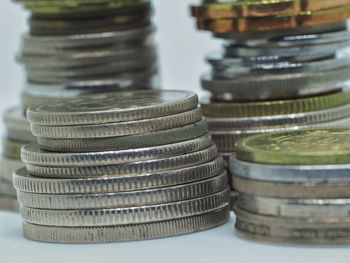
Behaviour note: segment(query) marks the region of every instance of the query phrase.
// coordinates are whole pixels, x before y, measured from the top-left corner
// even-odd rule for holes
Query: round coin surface
[[[238,141],[236,145],[236,149],[237,158],[241,160],[259,163],[282,164],[294,164],[299,165],[308,164],[312,165],[321,164],[343,164],[350,163],[350,128],[330,128],[328,129],[308,129],[296,131],[253,136]]]

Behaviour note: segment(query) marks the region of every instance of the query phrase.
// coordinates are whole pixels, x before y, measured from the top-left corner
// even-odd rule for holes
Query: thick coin
[[[41,149],[56,152],[76,152],[97,151],[120,150],[149,147],[161,145],[171,144],[194,139],[204,135],[208,132],[208,128],[207,121],[203,118],[202,120],[193,124],[171,129],[135,135],[115,137],[105,138],[81,139],[53,139],[38,137],[38,142]]]
[[[1,195],[0,193],[0,210],[7,210],[11,211],[18,212],[19,206],[19,205],[15,196],[11,196]]]
[[[350,199],[305,199],[277,198],[261,197],[242,194],[239,194],[236,200],[236,205],[244,210],[253,213],[281,217],[317,218],[341,218],[348,217],[350,210]]]
[[[345,118],[350,116],[350,103],[349,103],[342,106],[316,111],[297,113],[282,115],[260,116],[245,117],[223,118],[207,118],[209,129],[214,131],[227,130],[243,129],[248,128],[250,129],[267,127],[272,128],[275,126],[280,126],[311,125],[317,123],[323,123]]]
[[[29,193],[18,191],[17,194],[17,198],[20,204],[25,207],[44,209],[99,209],[103,209],[119,207],[124,207],[143,206],[166,203],[181,201],[205,196],[213,194],[227,188],[227,173],[223,173],[219,175],[206,180],[192,183],[168,187],[138,191],[98,194],[70,195],[62,195]]]
[[[203,89],[210,91],[214,100],[235,101],[241,102],[250,101],[261,101],[281,99],[292,99],[312,96],[329,93],[341,90],[338,86],[348,80],[347,79],[350,71],[350,67],[345,67],[328,71],[315,73],[282,74],[278,75],[273,74],[261,76],[249,76],[226,79],[213,78],[209,73],[202,76],[202,85]]]
[[[291,29],[299,27],[319,26],[320,25],[331,24],[347,20],[350,15],[350,3],[341,7],[332,8],[316,11],[301,12],[295,14],[279,15],[263,17],[222,19],[203,19],[201,18],[197,19],[197,28],[199,29],[221,34],[231,32],[245,32],[249,31],[256,32],[283,29]]]
[[[97,166],[65,167],[38,166],[36,165],[26,164],[26,167],[29,173],[34,176],[60,178],[83,178],[99,176],[119,176],[132,175],[146,173],[151,173],[194,166],[208,162],[216,158],[218,153],[215,144],[205,149],[195,152],[167,158],[150,160],[141,162],[125,163],[114,165]]]
[[[215,227],[225,223],[229,220],[229,206],[211,212],[190,217],[158,222],[142,224],[118,226],[92,227],[54,227],[37,225],[26,223],[23,226],[23,230],[25,237],[34,240],[47,242],[64,243],[96,243],[107,242],[124,241],[141,240],[157,238],[174,236],[196,232]]]
[[[220,117],[224,118],[243,117],[283,115],[301,113],[316,111],[337,107],[346,104],[350,102],[350,92],[338,92],[319,96],[303,98],[292,100],[282,100],[264,101],[240,103],[238,102],[209,102],[207,99],[205,102],[201,101],[202,114],[208,117]]]
[[[206,135],[187,141],[171,144],[159,146],[116,151],[91,152],[79,153],[58,153],[45,151],[40,149],[38,144],[32,144],[26,145],[22,148],[21,155],[22,160],[24,163],[42,166],[48,166],[52,167],[61,166],[68,167],[110,165],[144,161],[155,159],[167,158],[170,157],[189,153],[201,150],[210,146],[212,142],[210,135],[206,133]]]
[[[40,137],[59,139],[70,139],[91,138],[114,137],[139,134],[158,131],[175,128],[191,124],[199,121],[202,119],[201,108],[196,108],[191,110],[184,112],[166,116],[139,120],[111,123],[85,125],[65,126],[47,126],[32,124],[31,128],[34,135]]]
[[[14,174],[13,184],[17,191],[40,194],[60,194],[64,195],[73,194],[95,194],[117,192],[123,192],[159,188],[191,183],[208,179],[221,173],[223,173],[224,169],[222,157],[214,160],[201,164],[183,168],[157,172],[153,173],[141,173],[133,175],[113,176],[104,176],[92,178],[83,178],[67,179],[61,178],[57,179],[51,178],[40,178],[29,175],[25,168],[18,169]]]
[[[288,218],[258,215],[258,214],[251,213],[235,207],[235,211],[237,218],[235,227],[239,234],[250,239],[268,242],[300,244],[321,244],[325,245],[346,244],[350,244],[350,234],[348,217],[336,219],[332,218],[324,218],[320,219],[312,218]]]
[[[226,190],[204,197],[197,198],[184,201],[147,206],[121,208],[84,210],[56,210],[36,209],[20,206],[20,212],[22,217],[25,222],[42,225],[57,226],[101,226],[122,225],[137,224],[161,221],[193,216],[213,211],[227,206],[230,200],[230,192],[228,188]]]
[[[350,163],[350,153],[348,144],[350,140],[350,128],[330,128],[328,129],[312,129],[266,135],[260,135],[240,140],[236,145],[235,150],[237,158],[241,160],[260,163],[281,164],[294,164],[299,165],[322,164],[346,164]]]
[[[350,182],[336,182],[332,183],[328,182],[300,182],[290,183],[284,182],[262,181],[258,181],[247,179],[237,176],[233,176],[233,188],[239,192],[245,194],[264,197],[283,198],[312,199],[328,199],[339,198],[350,198],[349,190],[350,188]]]
[[[28,120],[32,123],[40,125],[74,125],[124,122],[129,121],[146,119],[175,114],[187,111],[197,107],[198,101],[197,95],[191,92],[167,90],[163,91],[152,90],[148,91],[128,91],[89,95],[67,102],[40,106],[29,109],[27,113]]]
[[[193,17],[200,18],[204,18],[219,19],[226,18],[249,17],[260,17],[278,15],[285,15],[302,12],[320,10],[329,8],[338,7],[343,5],[350,4],[350,1],[346,0],[309,0],[305,1],[295,0],[281,0],[277,1],[234,1],[236,2],[228,1],[203,1],[203,4],[191,6],[191,12]]]
[[[350,172],[350,164],[322,165],[286,165],[264,164],[241,161],[231,155],[229,162],[229,169],[231,173],[237,176],[252,180],[291,183],[350,183],[349,170]]]

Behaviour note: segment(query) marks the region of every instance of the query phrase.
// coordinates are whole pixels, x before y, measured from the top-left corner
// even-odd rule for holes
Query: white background
[[[169,263],[176,262],[198,262],[202,263],[211,262],[233,262],[242,263],[269,262],[298,263],[349,262],[350,256],[350,248],[327,248],[274,246],[251,242],[239,239],[234,234],[232,221],[224,226],[205,232],[180,237],[149,241],[94,245],[67,245],[47,244],[29,241],[23,238],[21,232],[21,220],[17,214],[0,212],[0,263],[15,262],[55,263],[74,262],[94,263],[105,262],[155,262]],[[155,4],[163,82],[163,88],[170,89],[187,89],[199,91],[199,75],[207,69],[203,61],[205,53],[219,48],[219,43],[210,38],[210,34],[195,32],[193,21],[188,14],[188,5],[190,1],[182,0],[155,0]],[[20,45],[20,34],[25,31],[26,17],[24,11],[9,0],[1,0],[0,6],[0,112],[9,106],[19,103],[19,94],[24,79],[19,66],[15,64],[14,57]],[[1,131],[4,125],[0,124]]]

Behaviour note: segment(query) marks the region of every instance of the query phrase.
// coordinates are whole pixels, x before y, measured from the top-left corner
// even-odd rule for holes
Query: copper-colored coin
[[[317,26],[336,23],[347,20],[350,16],[350,3],[348,5],[341,7],[312,12],[313,11],[300,12],[294,15],[281,15],[261,17],[238,18],[228,19],[197,19],[197,25],[198,29],[211,31],[215,33],[243,32],[254,31],[267,31],[283,29],[291,29],[301,27]]]
[[[191,6],[191,10],[192,16],[199,18],[221,19],[224,18],[249,17],[257,17],[277,15],[288,15],[308,11],[313,11],[332,8],[350,4],[350,0],[276,0],[278,1],[273,0],[261,1],[256,0],[254,1],[240,1],[229,3],[206,3],[204,0],[204,3],[200,5],[195,5]]]

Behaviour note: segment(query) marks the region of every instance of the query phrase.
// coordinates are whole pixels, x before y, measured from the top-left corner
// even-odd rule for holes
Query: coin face
[[[198,100],[196,94],[188,91],[180,91],[168,90],[164,91],[154,90],[148,91],[126,91],[110,93],[87,95],[80,98],[49,105],[44,105],[28,109],[28,118],[32,123],[47,125],[65,125],[88,124],[106,123],[111,122],[128,121],[174,114],[188,110],[197,106]]]
[[[271,134],[249,137],[240,141],[236,144],[236,150],[237,158],[242,160],[261,163],[286,164],[335,164],[350,163],[350,128],[333,128],[331,129],[312,129],[295,131],[291,132]]]

